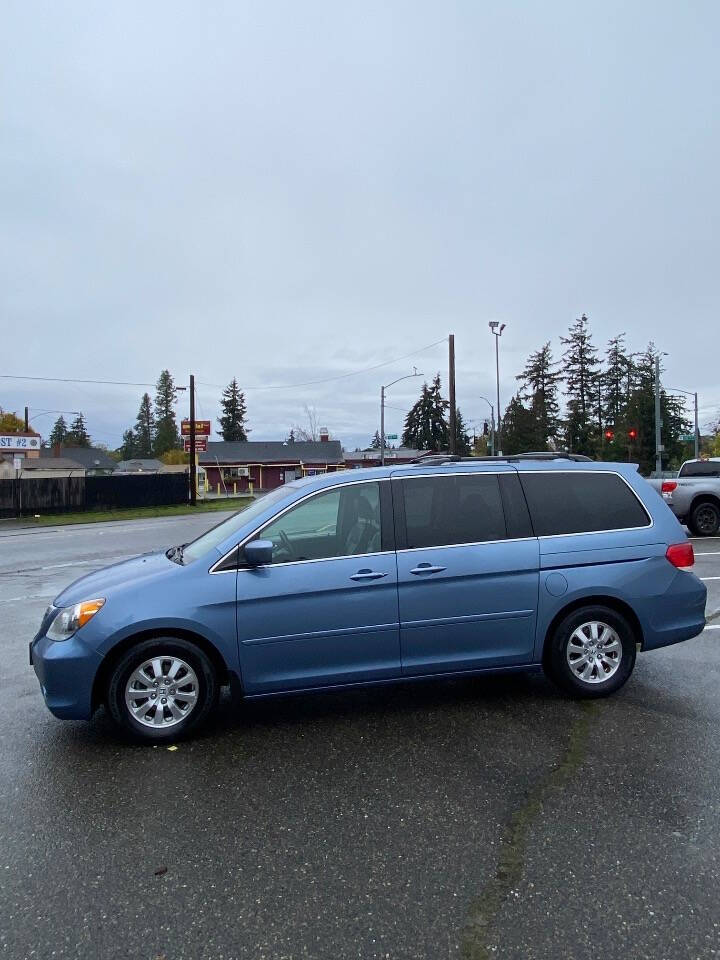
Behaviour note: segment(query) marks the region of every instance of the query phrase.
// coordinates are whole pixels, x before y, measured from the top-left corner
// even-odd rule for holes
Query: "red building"
[[[206,472],[208,490],[213,493],[242,493],[250,491],[267,491],[298,478],[344,469],[342,444],[335,440],[323,439],[318,442],[249,441],[245,442],[209,442],[207,451],[199,454],[199,464]]]
[[[352,469],[381,466],[380,449],[372,449],[344,453],[345,468]],[[408,464],[428,455],[429,451],[401,448],[385,448],[385,466]]]

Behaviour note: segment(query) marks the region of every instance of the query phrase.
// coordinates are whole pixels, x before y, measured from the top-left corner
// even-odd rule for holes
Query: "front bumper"
[[[30,660],[39,681],[46,704],[54,715],[62,719],[88,720],[93,714],[92,700],[93,685],[102,657],[83,642],[81,636],[77,634],[65,641],[52,641],[41,633],[30,644]]]

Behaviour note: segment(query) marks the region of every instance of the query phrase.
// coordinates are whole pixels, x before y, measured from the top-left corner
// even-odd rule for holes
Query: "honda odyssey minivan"
[[[690,639],[703,631],[706,589],[691,571],[694,551],[676,517],[633,466],[551,454],[500,458],[428,457],[415,464],[335,473],[291,482],[275,490],[192,542],[119,563],[79,579],[54,599],[29,650],[48,708],[59,718],[89,719],[102,703],[124,731],[150,742],[175,739],[198,728],[214,708],[223,684],[245,698],[490,672],[542,670],[572,697],[601,697],[620,689],[632,673],[637,653]]]

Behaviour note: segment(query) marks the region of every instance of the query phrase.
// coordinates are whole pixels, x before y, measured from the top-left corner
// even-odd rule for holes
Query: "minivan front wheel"
[[[616,691],[627,681],[633,669],[636,655],[636,638],[630,625],[623,616],[610,608],[601,606],[588,606],[573,611],[559,623],[548,643],[544,664],[547,673],[554,682],[567,692],[575,696],[589,698],[606,696]]]
[[[183,639],[170,637],[159,637],[142,642],[131,648],[120,660],[112,671],[108,687],[107,704],[111,716],[120,727],[135,738],[150,742],[158,742],[178,739],[201,726],[217,702],[218,686],[214,668],[206,654],[194,644]]]

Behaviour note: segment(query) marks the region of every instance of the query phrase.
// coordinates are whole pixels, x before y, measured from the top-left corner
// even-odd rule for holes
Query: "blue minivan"
[[[692,573],[693,549],[677,519],[632,464],[586,462],[565,454],[499,458],[428,457],[414,464],[337,473],[289,482],[187,544],[119,563],[77,580],[54,600],[29,650],[48,708],[59,718],[89,719],[101,703],[125,731],[150,743],[176,738],[198,728],[215,706],[223,684],[247,698],[485,672],[542,670],[570,696],[603,697],[623,686],[633,669],[637,653],[692,638],[704,629],[706,588]]]

